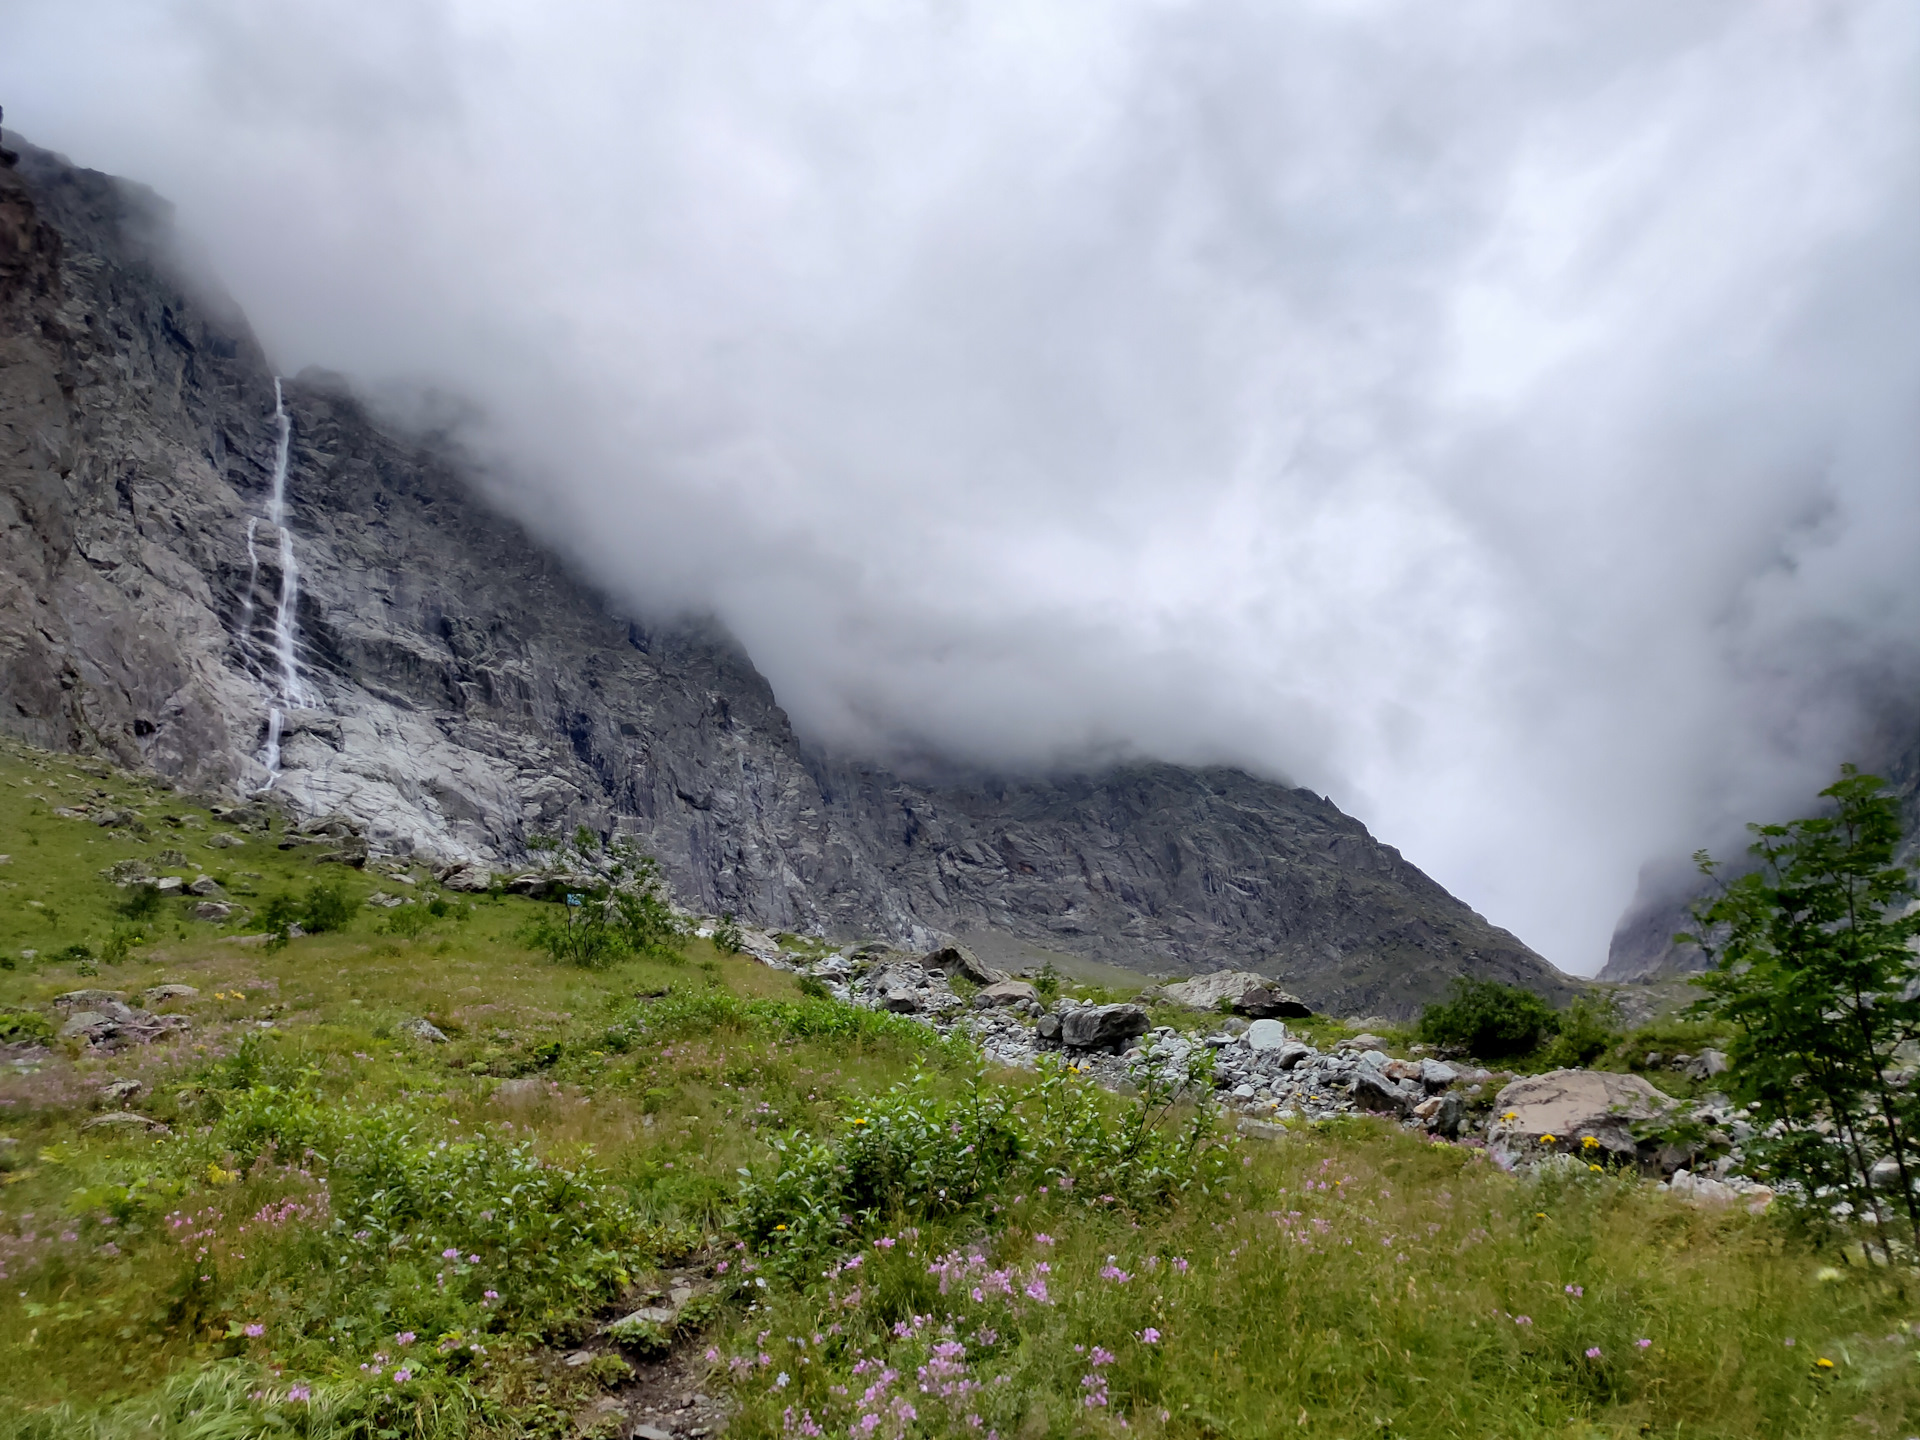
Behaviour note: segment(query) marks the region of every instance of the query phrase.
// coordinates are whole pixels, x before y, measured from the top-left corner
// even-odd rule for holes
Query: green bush
[[[713,932],[712,939],[714,946],[725,953],[736,954],[743,952],[745,943],[742,930],[732,912],[725,912]]]
[[[1047,1060],[1038,1084],[1025,1091],[986,1084],[978,1074],[959,1094],[941,1094],[925,1073],[865,1103],[834,1136],[822,1139],[797,1130],[774,1142],[775,1161],[742,1180],[737,1229],[758,1247],[797,1265],[899,1217],[934,1218],[972,1213],[988,1218],[1012,1191],[1048,1186],[1103,1208],[1147,1209],[1190,1191],[1206,1192],[1225,1175],[1225,1153],[1204,1107],[1173,1124],[1165,1091],[1152,1086],[1121,1109],[1111,1105],[1099,1089],[1060,1062]]]
[[[407,904],[391,909],[380,926],[383,933],[409,939],[417,938],[427,927],[432,918],[428,907],[417,904]]]
[[[160,913],[162,897],[156,885],[142,882],[132,886],[118,908],[122,915],[135,920],[150,920]]]
[[[1591,1065],[1622,1038],[1618,1028],[1619,1014],[1616,999],[1610,994],[1583,994],[1575,998],[1558,1019],[1558,1033],[1547,1049],[1545,1059],[1554,1067],[1578,1068]]]
[[[1521,987],[1463,976],[1453,980],[1453,996],[1447,1001],[1424,1008],[1416,1032],[1425,1042],[1482,1059],[1510,1058],[1528,1054],[1560,1030],[1561,1018],[1545,1000]]]
[[[303,929],[314,934],[345,929],[353,917],[353,905],[347,896],[344,882],[335,880],[310,884],[300,904],[298,918]]]
[[[0,1043],[9,1044],[50,1040],[54,1034],[54,1028],[46,1017],[34,1012],[22,1010],[0,1011]]]

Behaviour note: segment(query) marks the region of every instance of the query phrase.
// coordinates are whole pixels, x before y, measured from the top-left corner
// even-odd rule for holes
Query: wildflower
[[[469,1254],[467,1257],[467,1263],[472,1264],[476,1264],[480,1263],[480,1256],[476,1254]]]
[[[1139,1337],[1145,1344],[1157,1344],[1161,1338],[1161,1333],[1156,1328],[1149,1326],[1140,1333]]]
[[[1636,1347],[1643,1350],[1650,1347],[1653,1342],[1648,1338],[1640,1338],[1634,1342]]]
[[[1514,1318],[1516,1326],[1529,1327],[1534,1323],[1530,1317],[1523,1315]]]
[[[1055,1243],[1053,1237],[1044,1233],[1037,1233],[1034,1238],[1036,1244],[1050,1246]]]
[[[1576,1298],[1580,1298],[1584,1295],[1583,1287],[1573,1284],[1569,1284],[1564,1287],[1565,1293]]]
[[[704,1358],[709,1364],[717,1363],[720,1357],[720,1353],[716,1347],[709,1347],[705,1353]]]
[[[1178,1273],[1183,1274],[1187,1273],[1189,1266],[1189,1262],[1183,1257],[1176,1257],[1171,1263],[1174,1270]]]
[[[410,1331],[398,1332],[394,1337],[396,1344],[403,1347],[412,1344],[417,1338],[415,1332]]]
[[[772,1386],[777,1389],[784,1389],[790,1382],[790,1377],[788,1372],[782,1371],[777,1374]]]
[[[1518,1118],[1517,1111],[1509,1110],[1503,1114],[1501,1118],[1503,1121],[1510,1122]]]
[[[441,1259],[452,1260],[458,1261],[459,1257],[459,1251],[453,1248],[443,1250]]]
[[[1588,1167],[1591,1172],[1604,1173],[1604,1167],[1598,1164],[1594,1164],[1590,1163]]]
[[[1783,1344],[1788,1348],[1793,1348],[1796,1342],[1793,1337],[1786,1337]]]
[[[309,1401],[311,1397],[311,1390],[309,1386],[301,1384],[297,1384],[290,1387],[287,1397],[289,1402],[302,1403]]]
[[[1543,1134],[1539,1137],[1539,1143],[1546,1145],[1550,1145],[1556,1143],[1557,1137],[1549,1133]]]
[[[1826,1357],[1819,1357],[1815,1363],[1816,1367],[1825,1370],[1830,1370],[1834,1368],[1835,1364],[1832,1360]]]
[[[1585,1352],[1586,1358],[1592,1359],[1596,1360],[1602,1358],[1602,1351],[1599,1346],[1589,1347]]]
[[[244,1334],[249,1338],[258,1338],[264,1335],[265,1325],[258,1323],[252,1323],[244,1326]]]
[[[1100,1277],[1117,1284],[1123,1284],[1129,1282],[1133,1277],[1129,1273],[1110,1263],[1102,1267],[1099,1273]]]
[[[722,1274],[726,1273],[730,1266],[730,1262],[723,1260],[718,1262],[715,1268],[717,1274]]]
[[[874,1242],[876,1248],[887,1249],[894,1248],[897,1242],[894,1237],[888,1236],[883,1236]]]
[[[393,1379],[396,1384],[406,1384],[413,1378],[411,1370],[405,1367],[401,1367],[394,1372]]]
[[[784,1224],[777,1224],[774,1229],[778,1232],[782,1232],[786,1231],[788,1227]]]

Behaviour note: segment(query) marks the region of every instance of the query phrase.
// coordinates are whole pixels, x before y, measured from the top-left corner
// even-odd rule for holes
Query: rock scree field
[[[446,888],[425,868],[369,856],[345,827],[295,826],[268,804],[212,805],[104,764],[9,745],[0,755],[0,1278],[0,1436],[1069,1436],[1907,1436],[1920,1424],[1920,1279],[1762,1202],[1704,1203],[1633,1164],[1574,1157],[1508,1171],[1481,1137],[1486,1085],[1451,1142],[1416,1115],[1280,1103],[1206,1073],[1248,1047],[1200,1042],[1246,1025],[1143,996],[1151,1030],[1121,1035],[1117,1055],[1011,1043],[1057,978],[996,1008],[960,973],[905,1003],[904,959],[714,923],[591,968],[557,961],[534,942],[568,908],[560,898]],[[1285,1022],[1318,1055],[1379,1054],[1335,1021]],[[1710,1067],[1646,1072],[1681,1097],[1711,1082]],[[1089,1009],[1132,997],[1082,993]]]

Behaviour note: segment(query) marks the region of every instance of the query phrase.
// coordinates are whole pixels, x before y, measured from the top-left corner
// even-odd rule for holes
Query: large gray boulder
[[[924,969],[942,971],[951,976],[959,976],[979,986],[991,986],[1008,980],[1006,973],[984,964],[967,947],[957,944],[950,944],[931,951],[920,962]]]
[[[1150,1029],[1150,1020],[1146,1011],[1138,1005],[1123,1003],[1083,1007],[1069,1012],[1061,1018],[1061,1038],[1066,1047],[1078,1049],[1117,1049]]]
[[[974,999],[975,1007],[988,1008],[1039,1002],[1039,993],[1033,985],[1024,981],[1010,979],[990,985],[978,992]]]

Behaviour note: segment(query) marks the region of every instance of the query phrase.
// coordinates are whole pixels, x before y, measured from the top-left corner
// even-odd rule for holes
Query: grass
[[[376,888],[428,899],[432,877],[344,870],[256,828],[239,849],[205,850],[220,820],[166,790],[18,748],[1,754],[0,1011],[58,1025],[51,997],[84,984],[133,994],[164,981],[194,985],[188,1037],[107,1056],[56,1043],[42,1061],[7,1067],[0,1114],[0,1436],[568,1436],[593,1432],[595,1402],[622,1378],[616,1357],[571,1369],[559,1357],[677,1273],[699,1275],[704,1293],[675,1336],[737,1405],[730,1435],[1499,1436],[1901,1436],[1920,1428],[1914,1275],[1847,1264],[1776,1216],[1690,1207],[1629,1178],[1584,1171],[1517,1180],[1476,1157],[1367,1120],[1294,1131],[1275,1143],[1203,1126],[1204,1144],[1183,1150],[1192,1112],[1166,1108],[1139,1143],[1141,1113],[1069,1075],[981,1074],[973,1051],[905,1020],[802,995],[792,977],[702,944],[592,972],[553,965],[517,940],[540,902],[459,896],[410,936],[363,900]],[[105,961],[125,897],[96,872],[168,848],[215,870],[243,906],[333,876],[353,903],[347,928],[268,950],[167,900],[120,963]],[[105,1082],[131,1077],[146,1087],[130,1104],[167,1131],[87,1130]],[[141,810],[148,838],[50,814],[81,799]],[[669,1338],[641,1325],[624,1353],[636,1364]],[[1668,1051],[1699,1039],[1663,1029],[1633,1042]],[[410,1038],[414,1018],[431,1019],[447,1043]]]

